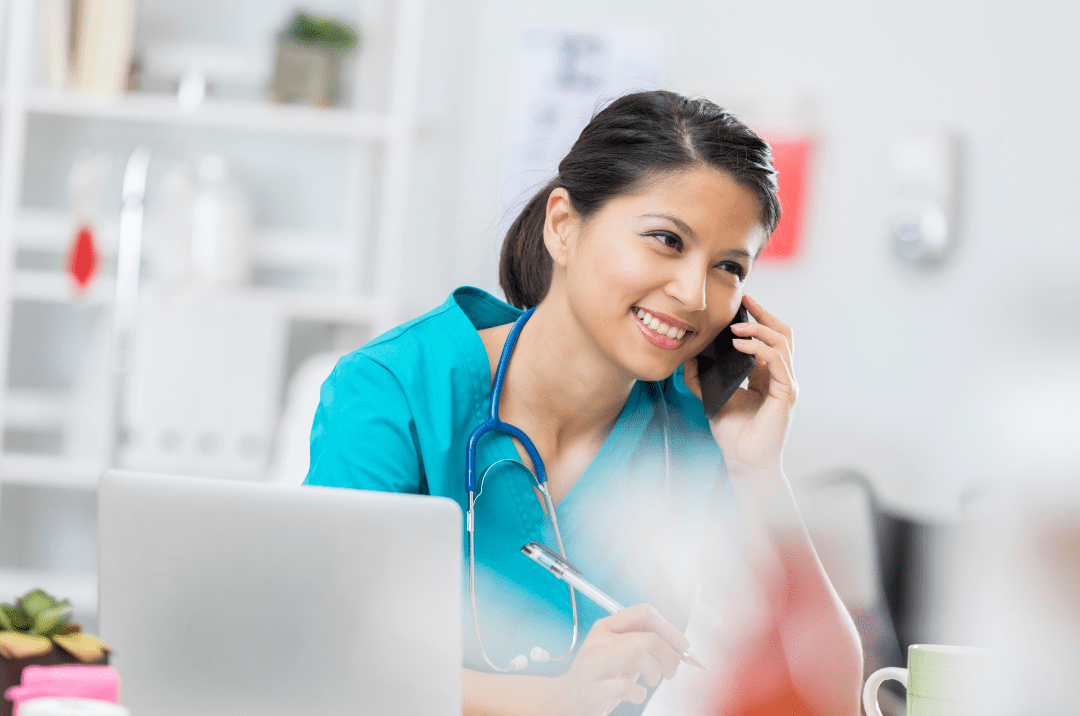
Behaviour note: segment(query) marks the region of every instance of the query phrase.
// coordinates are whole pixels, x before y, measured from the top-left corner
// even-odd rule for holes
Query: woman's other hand
[[[755,356],[758,364],[749,377],[748,388],[739,388],[710,423],[711,430],[724,455],[729,471],[739,474],[761,472],[778,473],[781,469],[781,458],[798,391],[793,369],[793,341],[791,329],[747,295],[742,302],[757,323],[741,323],[731,326],[736,336],[735,346],[739,351]],[[700,398],[701,394],[696,362],[691,360],[684,363],[684,383]]]
[[[690,647],[686,637],[648,604],[638,604],[608,617],[596,621],[583,642],[567,672],[554,679],[550,712],[562,716],[604,716],[621,702],[642,703],[647,695],[647,689],[637,681],[641,676],[650,687],[656,686],[662,678],[673,679],[681,659],[678,651]]]

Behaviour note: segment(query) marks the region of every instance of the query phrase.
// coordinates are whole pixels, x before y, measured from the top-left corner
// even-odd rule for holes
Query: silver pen
[[[532,541],[522,547],[521,551],[543,567],[554,576],[561,579],[602,608],[612,614],[622,611],[624,607],[611,597],[584,579],[581,572],[559,555],[538,542]],[[698,668],[705,669],[704,665],[688,650],[677,650],[682,661]]]

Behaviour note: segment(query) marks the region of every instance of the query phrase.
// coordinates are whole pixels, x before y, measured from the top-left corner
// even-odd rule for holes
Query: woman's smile
[[[636,325],[648,341],[659,348],[666,350],[674,350],[680,348],[688,337],[694,333],[690,326],[667,315],[653,312],[640,307],[635,306],[630,309]]]

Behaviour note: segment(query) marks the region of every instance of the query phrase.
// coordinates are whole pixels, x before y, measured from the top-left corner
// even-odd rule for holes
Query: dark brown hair
[[[508,301],[521,309],[535,306],[545,297],[550,285],[553,263],[542,238],[548,197],[555,188],[565,188],[576,214],[586,221],[611,199],[635,191],[660,174],[704,165],[721,170],[752,190],[759,201],[762,225],[770,236],[781,216],[770,147],[736,117],[706,99],[691,99],[669,91],[649,91],[619,97],[592,118],[558,168],[558,175],[531,199],[508,230],[502,248],[500,262],[500,283]]]

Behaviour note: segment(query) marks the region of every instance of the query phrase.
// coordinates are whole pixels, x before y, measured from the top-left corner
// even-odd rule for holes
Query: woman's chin
[[[638,366],[632,371],[636,379],[642,381],[662,381],[670,377],[681,364],[668,361],[661,363],[653,362]]]

